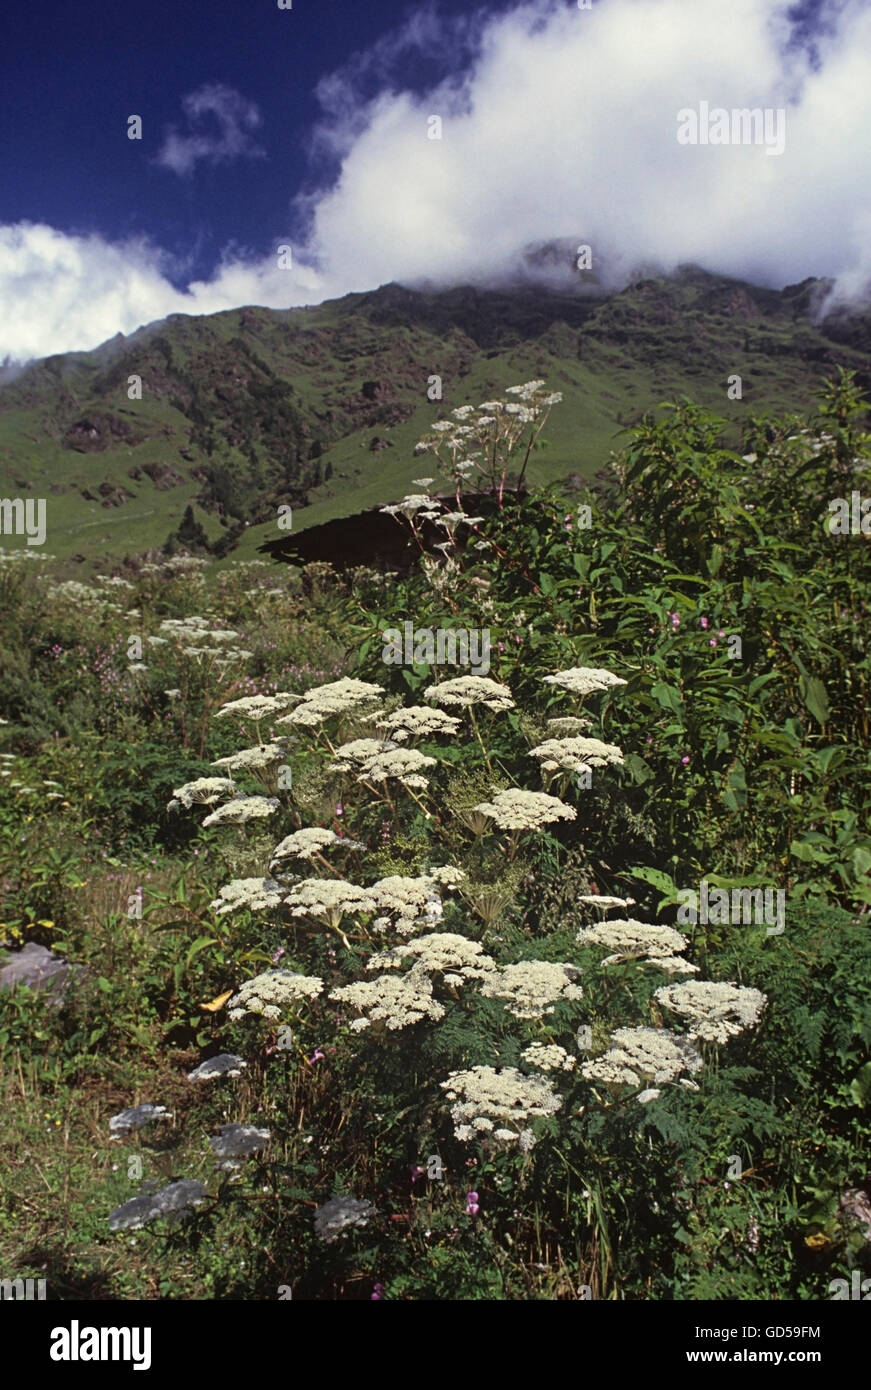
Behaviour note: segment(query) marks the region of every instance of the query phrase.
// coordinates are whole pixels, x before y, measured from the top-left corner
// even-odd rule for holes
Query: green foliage
[[[70,603],[46,580],[22,582],[20,565],[1,563],[3,649],[11,654],[0,733],[8,774],[0,788],[0,876],[4,891],[3,944],[40,941],[84,967],[59,1003],[21,988],[0,992],[0,1058],[13,1154],[25,1146],[35,1164],[0,1179],[0,1248],[5,1266],[24,1272],[47,1230],[72,1290],[108,1297],[276,1298],[289,1285],[295,1299],[436,1299],[575,1300],[582,1285],[608,1300],[824,1299],[831,1279],[868,1266],[867,1241],[849,1195],[868,1191],[871,1015],[867,599],[871,563],[865,538],[828,533],[827,502],[865,483],[869,454],[855,382],[844,373],[807,421],[751,419],[739,454],[716,416],[684,399],[640,423],[602,490],[587,497],[591,524],[553,488],[471,526],[469,543],[399,582],[365,571],[339,582],[320,566],[280,583],[262,566],[162,566]],[[321,859],[289,863],[286,883],[340,876],[361,886],[454,865],[466,873],[427,928],[475,941],[502,968],[524,961],[570,964],[583,987],[525,1019],[476,985],[432,973],[432,995],[444,1013],[400,1028],[354,1027],[356,1010],[328,998],[334,988],[372,979],[371,956],[420,938],[368,910],[318,918],[278,907],[218,913],[211,903],[229,880],[266,877],[277,841],[308,826],[330,828],[363,847],[327,846]],[[637,895],[625,914],[673,926],[682,887],[776,885],[787,895],[785,932],[769,937],[761,924],[696,923],[685,951],[703,978],[763,992],[761,1019],[722,1043],[696,1041],[704,1064],[691,1087],[659,1082],[642,1104],[640,1087],[583,1075],[623,1028],[687,1029],[656,996],[667,968],[577,937],[601,919],[597,894]],[[511,688],[512,709],[444,707],[461,721],[456,734],[413,737],[406,744],[430,758],[423,786],[331,767],[337,746],[379,733],[362,705],[312,726],[214,718],[219,706],[247,695],[305,691],[346,674],[381,685],[385,710],[424,702],[431,684],[462,672],[384,664],[381,634],[409,616],[417,628],[489,629],[491,678]],[[532,1121],[532,1149],[458,1136],[441,1082],[476,1065],[532,1070],[524,1051],[535,1042],[564,1048],[566,1069],[544,1073],[561,1100],[554,1114]],[[236,775],[241,790],[276,795],[270,819],[199,829],[204,807],[166,811],[181,783],[215,775],[215,759],[284,736],[293,785],[279,788],[269,772]],[[209,1199],[188,1222],[113,1237],[105,1216],[140,1189],[126,1174],[129,1157],[141,1158],[145,1183],[200,1177]],[[581,714],[624,761],[594,768],[590,785],[531,756],[552,719]],[[227,1000],[246,980],[276,967],[319,977],[324,991],[278,1014],[229,1018]],[[506,787],[542,789],[575,812],[538,830],[499,831],[476,807]],[[257,352],[247,467],[267,469],[264,447],[296,408]],[[232,1175],[216,1170],[203,1138],[229,1119],[270,1129],[269,1147]],[[237,633],[245,664],[190,653],[159,624],[192,616]],[[342,1194],[371,1200],[377,1211],[332,1244],[316,1238],[313,1209]],[[108,1137],[108,1116],[145,1099],[171,1107],[171,1119],[119,1144]],[[625,682],[580,699],[542,677],[577,665],[611,670]],[[194,1086],[185,1074],[216,1052],[239,1053],[244,1074]],[[209,438],[218,469],[224,447],[208,400],[179,400]],[[142,635],[144,670],[129,672],[129,635]],[[318,461],[302,433],[287,445]],[[168,339],[161,360],[184,365]]]

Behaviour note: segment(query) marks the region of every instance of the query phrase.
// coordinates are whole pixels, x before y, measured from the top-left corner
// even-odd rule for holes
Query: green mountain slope
[[[48,551],[64,561],[83,556],[96,569],[163,544],[190,504],[211,542],[245,555],[277,532],[277,505],[291,503],[295,530],[402,494],[420,470],[411,450],[437,416],[466,401],[476,404],[529,377],[541,377],[565,398],[529,471],[533,484],[574,473],[590,477],[604,464],[620,430],[662,401],[686,393],[735,422],[735,434],[750,414],[801,410],[837,363],[857,370],[861,385],[871,386],[871,317],[863,315],[815,320],[829,283],[812,279],[777,292],[689,268],[668,279],[645,278],[617,293],[556,291],[522,286],[511,290],[458,289],[427,294],[392,285],[310,308],[281,311],[246,308],[199,318],[178,315],[88,351],[40,360],[0,390],[0,496],[47,498]],[[727,377],[742,376],[743,400],[727,399]],[[442,402],[427,399],[428,380],[442,378]],[[128,398],[129,378],[141,377],[142,399]],[[21,545],[18,537],[1,537],[0,544]]]

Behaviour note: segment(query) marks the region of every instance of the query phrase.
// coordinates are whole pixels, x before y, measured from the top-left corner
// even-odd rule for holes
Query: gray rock
[[[44,946],[29,942],[19,951],[10,953],[6,962],[0,970],[0,988],[9,988],[17,984],[22,984],[36,990],[45,987],[48,997],[54,1002],[60,1002],[71,980],[84,971],[84,967],[71,964],[54,954]]]
[[[198,1082],[213,1079],[222,1075],[228,1075],[233,1077],[241,1075],[241,1070],[249,1065],[242,1058],[234,1054],[221,1053],[205,1061],[187,1075],[188,1082]]]
[[[125,1110],[109,1119],[109,1128],[113,1135],[124,1135],[140,1128],[157,1118],[167,1118],[169,1113],[165,1107],[155,1105],[151,1103],[145,1103],[136,1107]]]
[[[163,1216],[177,1217],[198,1205],[207,1197],[207,1191],[203,1184],[194,1180],[187,1179],[174,1182],[152,1194],[138,1196],[118,1207],[109,1215],[110,1230],[137,1229],[149,1222]]]

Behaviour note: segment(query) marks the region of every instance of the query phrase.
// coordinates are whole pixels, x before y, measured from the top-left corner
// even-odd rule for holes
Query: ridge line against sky
[[[864,296],[871,274],[871,8],[866,0],[807,0],[793,6],[761,0],[590,0],[586,10],[574,0],[496,0],[471,10],[456,0],[407,8],[393,0],[371,0],[364,15],[350,0],[294,0],[291,11],[269,4],[224,10],[191,0],[182,14],[166,0],[154,0],[149,21],[105,5],[65,22],[50,53],[45,13],[15,15],[7,41],[0,121],[0,358],[19,360],[90,347],[173,313],[203,314],[250,304],[279,308],[315,303],[392,281],[410,284],[490,283],[519,274],[526,249],[553,240],[590,244],[596,274],[617,286],[640,264],[667,272],[683,262],[775,287],[814,275],[836,279],[835,302]],[[783,117],[783,151],[757,143],[680,143],[678,114],[703,108],[758,108]],[[75,63],[83,50],[91,56],[87,85]],[[44,8],[65,16],[59,0]]]

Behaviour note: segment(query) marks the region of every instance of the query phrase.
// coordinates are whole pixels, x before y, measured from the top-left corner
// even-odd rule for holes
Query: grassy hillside
[[[529,470],[534,484],[576,473],[590,478],[619,444],[618,433],[660,402],[687,393],[735,422],[735,432],[752,414],[799,411],[836,363],[855,369],[862,386],[871,380],[871,329],[866,317],[813,321],[827,284],[812,280],[777,292],[688,268],[672,279],[646,278],[615,294],[530,289],[420,293],[392,285],[311,308],[281,311],[247,308],[199,318],[176,315],[88,352],[46,358],[0,389],[0,495],[48,499],[48,551],[81,575],[164,544],[190,503],[212,544],[222,538],[241,557],[275,533],[276,505],[291,502],[297,530],[406,492],[417,471],[412,447],[437,416],[464,402],[477,403],[530,376],[542,377],[565,397]],[[732,372],[743,377],[743,400],[729,401],[725,383]],[[427,399],[428,378],[442,377],[442,403]],[[128,399],[128,379],[141,377],[142,399]]]

